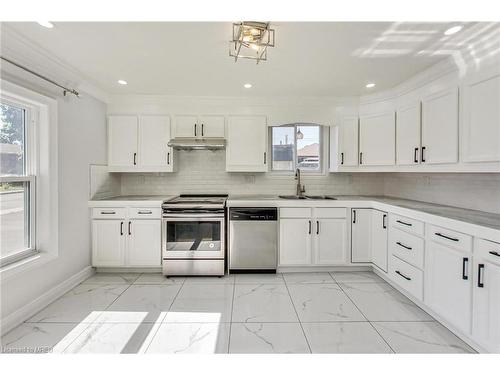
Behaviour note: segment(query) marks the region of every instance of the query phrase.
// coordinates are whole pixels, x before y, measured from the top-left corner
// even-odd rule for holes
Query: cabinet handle
[[[168,152],[167,155],[167,165],[171,164],[170,163],[170,152]]]
[[[264,155],[264,164],[268,163],[267,162],[267,152],[264,152],[263,157]]]
[[[408,250],[412,250],[412,247],[407,246],[403,244],[400,242],[396,242],[396,244]]]
[[[138,214],[152,214],[152,211],[138,211]]]
[[[130,237],[131,233],[131,221],[129,221],[128,224],[128,234]]]
[[[499,257],[500,257],[500,253],[499,253],[496,251],[490,251],[489,254]]]
[[[201,129],[201,135],[204,136],[204,125],[202,122]]]
[[[407,280],[410,281],[411,281],[411,278],[406,276],[399,271],[397,270],[396,269],[395,273]]]
[[[310,219],[308,223],[309,223],[309,228],[308,233],[311,234],[312,227],[312,223]]]
[[[133,165],[134,165],[138,164],[136,162],[137,153],[134,153],[133,156]]]
[[[480,288],[484,288],[483,276],[484,274],[484,264],[479,264],[478,267],[478,281],[477,286]]]
[[[466,257],[463,258],[463,263],[462,268],[463,266],[462,273],[462,279],[464,280],[468,280],[468,273],[467,275],[468,267],[468,258]]]
[[[383,214],[382,225],[383,223],[383,229],[386,229],[387,228],[386,223],[387,214]]]
[[[316,221],[317,227],[317,229],[316,234],[319,235],[320,227],[319,221]]]
[[[423,147],[421,147],[421,161],[422,163],[426,162],[424,154],[424,152],[426,148],[425,146]]]
[[[443,238],[453,241],[458,242],[459,240],[460,239],[450,237],[437,232],[434,234],[436,235]]]
[[[197,125],[195,122],[194,127],[194,135],[196,138],[197,134]]]
[[[123,236],[123,223],[124,225],[123,220],[120,224],[120,235]]]
[[[105,215],[112,215],[117,213],[114,211],[101,211],[100,214]]]
[[[396,220],[396,222],[407,226],[412,226],[412,225],[411,223],[407,223],[400,220]]]
[[[356,222],[356,210],[354,210],[352,211],[353,215],[353,219],[352,223],[355,224]]]
[[[362,157],[363,153],[361,151],[359,154],[359,164],[362,165],[363,161],[362,162]]]
[[[414,149],[414,162],[417,163],[418,163],[418,152],[419,148],[418,147]]]
[[[342,151],[341,156],[341,165],[345,164],[344,163],[344,154]]]

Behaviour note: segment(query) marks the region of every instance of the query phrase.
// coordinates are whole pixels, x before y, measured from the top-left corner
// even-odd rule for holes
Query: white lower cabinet
[[[351,209],[351,261],[354,263],[370,263],[372,258],[371,253],[371,239],[370,237],[372,216],[371,209],[362,208]]]
[[[128,222],[129,228],[128,235],[127,264],[137,266],[159,266],[161,263],[161,254],[159,250],[161,247],[161,220],[131,220]]]
[[[336,265],[348,263],[347,254],[347,233],[346,212],[346,208],[339,208],[329,209],[317,208],[313,209],[311,215],[311,208],[305,209],[282,209],[280,216],[280,266],[319,265]]]
[[[120,266],[124,265],[125,259],[125,243],[124,220],[120,220],[94,219],[92,222],[92,266]]]
[[[388,259],[388,232],[387,228],[388,224],[388,217],[387,212],[380,211],[372,208],[371,213],[371,245],[372,247],[371,251],[372,263],[380,269],[387,273]]]

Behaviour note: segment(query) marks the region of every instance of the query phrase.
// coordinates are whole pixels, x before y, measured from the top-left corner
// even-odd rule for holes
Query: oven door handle
[[[172,214],[168,213],[163,215],[162,218],[167,220],[172,218],[177,219],[177,218],[182,219],[197,220],[195,219],[202,218],[209,218],[220,219],[224,219],[224,214],[203,213],[197,214]]]

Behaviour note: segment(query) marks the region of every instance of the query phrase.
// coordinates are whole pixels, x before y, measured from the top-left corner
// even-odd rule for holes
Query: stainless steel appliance
[[[162,267],[164,275],[215,275],[220,276],[224,275],[225,267],[225,203],[228,195],[181,195],[169,201],[162,202]]]
[[[230,208],[229,213],[229,268],[230,272],[241,271],[276,271],[277,263],[278,235],[277,208]]]

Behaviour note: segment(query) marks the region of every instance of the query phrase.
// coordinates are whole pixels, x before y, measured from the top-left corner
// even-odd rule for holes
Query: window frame
[[[328,164],[323,160],[326,154],[324,149],[325,145],[324,143],[327,138],[325,132],[327,127],[318,123],[312,123],[294,122],[296,123],[291,123],[279,125],[274,125],[269,127],[269,143],[271,159],[270,168],[270,172],[275,175],[281,175],[286,176],[293,175],[297,169],[297,161],[298,157],[297,148],[297,127],[319,127],[319,166],[318,170],[314,170],[300,169],[301,173],[311,176],[325,176],[325,166]],[[284,128],[286,127],[293,127],[295,130],[294,134],[293,169],[291,170],[277,170],[273,169],[273,128]]]
[[[24,226],[28,228],[25,232],[25,243],[29,243],[29,246],[19,250],[7,256],[0,257],[0,268],[38,254],[36,236],[36,198],[37,200],[36,178],[38,166],[37,161],[36,119],[38,118],[36,107],[25,101],[19,98],[14,98],[3,92],[0,96],[0,103],[24,110],[24,157],[23,164],[24,172],[22,175],[0,176],[0,183],[22,182],[26,186],[25,207],[28,211],[27,216],[25,213],[25,221]]]

